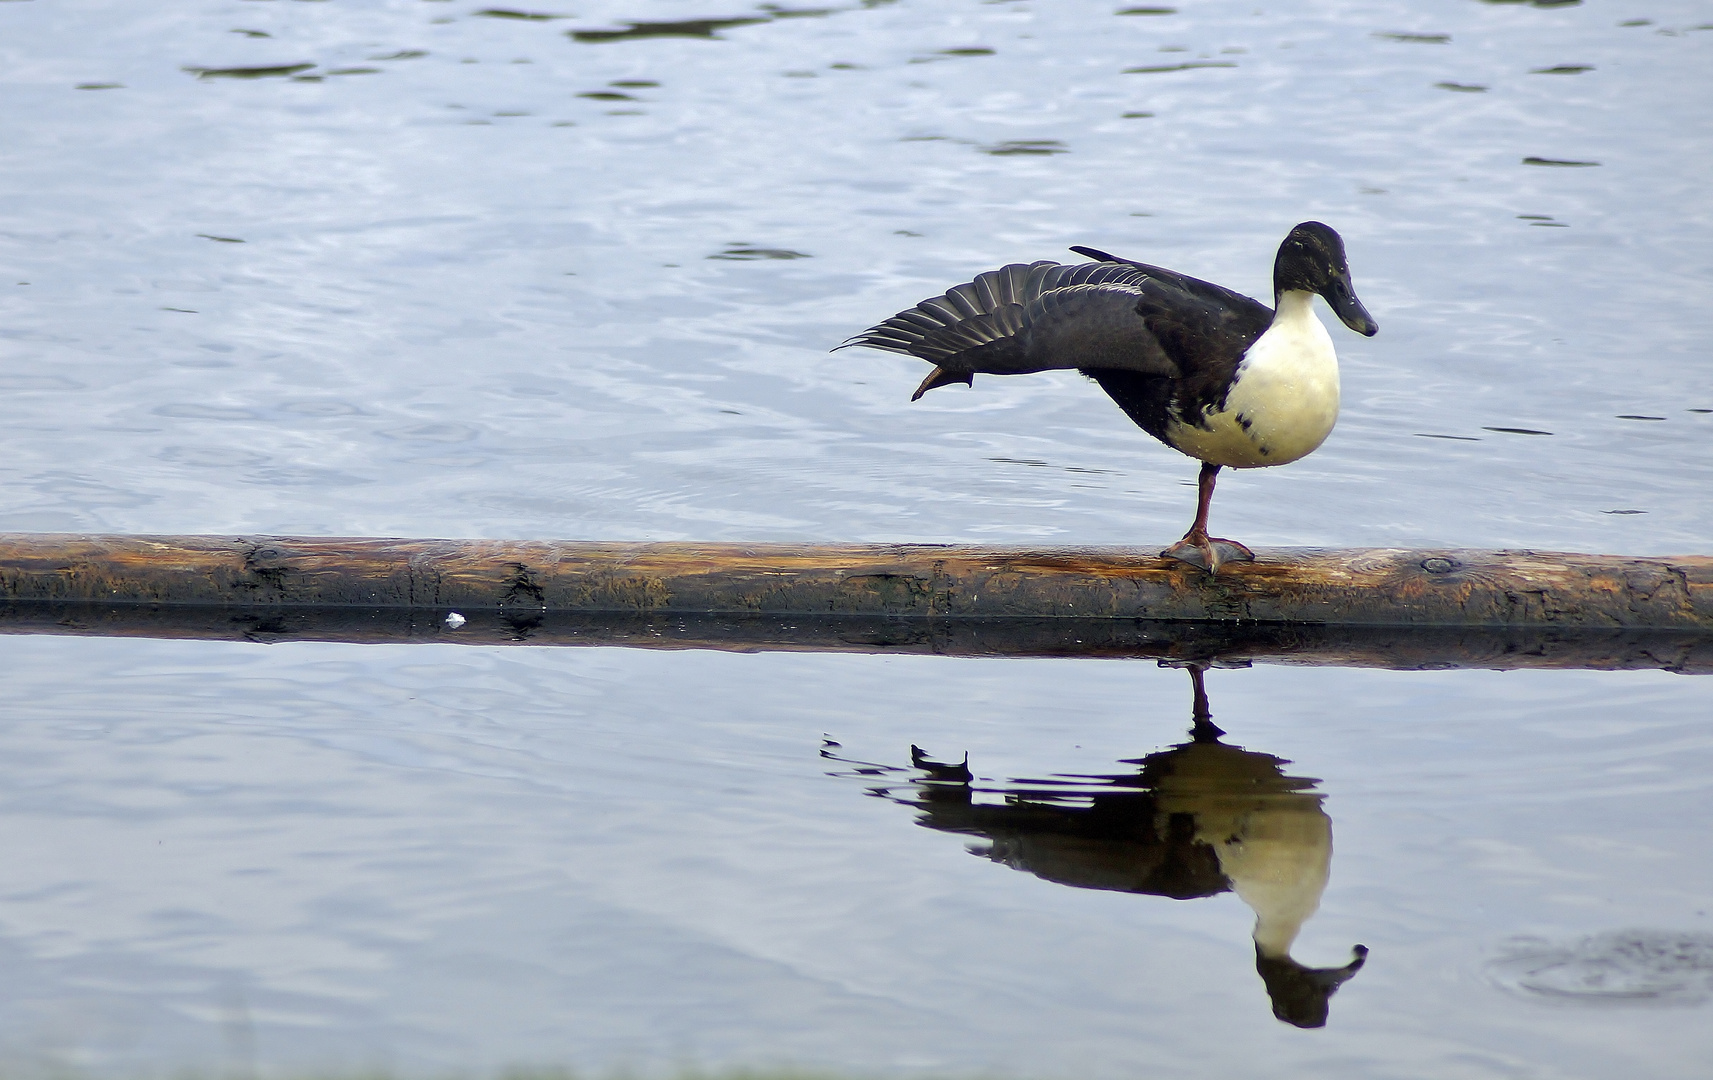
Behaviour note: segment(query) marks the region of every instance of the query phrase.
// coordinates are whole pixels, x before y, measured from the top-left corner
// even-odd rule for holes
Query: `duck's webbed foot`
[[[1161,552],[1161,556],[1177,559],[1206,570],[1211,574],[1217,573],[1219,566],[1227,562],[1251,562],[1255,559],[1253,552],[1243,544],[1224,538],[1210,537],[1204,532],[1198,534],[1193,530],[1176,544]]]

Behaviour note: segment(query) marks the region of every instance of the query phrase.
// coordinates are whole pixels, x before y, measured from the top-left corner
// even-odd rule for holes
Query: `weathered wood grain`
[[[1262,549],[1253,564],[1227,564],[1216,578],[1185,564],[1122,548],[992,548],[952,545],[835,545],[643,543],[342,538],[140,536],[0,534],[0,600],[257,607],[350,606],[420,610],[590,612],[642,614],[865,615],[917,618],[1059,618],[1339,625],[1713,630],[1713,556],[1632,557],[1514,551]]]

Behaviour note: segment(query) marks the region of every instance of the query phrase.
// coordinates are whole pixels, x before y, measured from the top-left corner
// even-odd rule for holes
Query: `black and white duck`
[[[1086,247],[1070,248],[1093,262],[1066,265],[1049,261],[1006,265],[901,312],[838,347],[864,346],[918,357],[936,365],[911,398],[952,383],[972,385],[975,374],[1009,375],[1072,368],[1093,379],[1143,429],[1169,446],[1202,462],[1196,518],[1184,538],[1161,554],[1216,572],[1222,562],[1254,560],[1247,546],[1207,534],[1209,508],[1219,469],[1282,466],[1318,449],[1335,425],[1340,403],[1339,372],[1332,340],[1312,308],[1313,296],[1320,295],[1349,329],[1370,337],[1379,329],[1354,293],[1342,238],[1326,224],[1307,221],[1294,227],[1278,249],[1274,269],[1274,308],[1218,285]]]

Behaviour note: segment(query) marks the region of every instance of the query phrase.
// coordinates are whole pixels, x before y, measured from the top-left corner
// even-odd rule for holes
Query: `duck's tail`
[[[973,386],[973,371],[956,371],[937,365],[912,394],[911,401],[913,402],[919,399],[929,390],[942,386],[960,382],[968,386]]]

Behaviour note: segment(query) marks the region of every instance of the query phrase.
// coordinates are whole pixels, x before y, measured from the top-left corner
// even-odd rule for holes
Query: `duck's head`
[[[1275,302],[1285,291],[1302,291],[1320,294],[1347,327],[1366,336],[1373,336],[1379,329],[1354,293],[1343,243],[1338,233],[1323,223],[1311,221],[1296,225],[1281,244],[1275,262]]]

